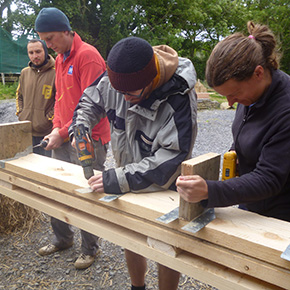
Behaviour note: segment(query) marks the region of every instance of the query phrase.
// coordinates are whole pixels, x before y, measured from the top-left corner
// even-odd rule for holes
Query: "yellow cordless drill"
[[[222,181],[232,178],[236,176],[236,168],[237,156],[236,152],[232,151],[231,151],[224,153],[223,162],[222,177]]]

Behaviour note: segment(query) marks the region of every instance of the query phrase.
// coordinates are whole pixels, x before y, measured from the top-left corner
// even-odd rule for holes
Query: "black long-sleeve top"
[[[273,217],[284,220],[290,221],[290,76],[279,70],[272,71],[272,82],[270,86],[267,90],[255,104],[250,107],[239,104],[237,108],[235,118],[232,125],[232,129],[234,144],[234,149],[237,153],[239,164],[239,171],[240,177],[235,178],[224,181],[207,181],[209,193],[209,198],[205,203],[207,207],[221,207],[244,203],[249,210],[265,216]]]

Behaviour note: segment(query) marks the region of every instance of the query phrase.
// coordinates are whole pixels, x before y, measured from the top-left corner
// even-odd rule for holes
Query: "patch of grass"
[[[227,98],[219,94],[212,88],[208,86],[206,81],[202,80],[199,80],[204,87],[206,88],[209,95],[211,101],[216,101],[220,104],[226,102],[227,104]],[[236,102],[233,106],[233,108],[237,109],[237,104]]]
[[[220,104],[224,102],[227,102],[227,98],[215,92],[211,92],[213,93],[210,93],[210,98],[212,101],[216,101],[220,103]],[[232,106],[235,108],[237,107],[237,103],[236,103]]]
[[[13,83],[5,83],[5,85],[2,84],[4,83],[0,83],[0,100],[10,99],[14,99],[16,95],[16,91],[18,84],[19,83],[15,82]]]
[[[226,97],[220,95],[220,94],[213,92],[211,92],[210,95],[210,99],[214,101],[216,101],[220,103],[226,102],[227,101]]]

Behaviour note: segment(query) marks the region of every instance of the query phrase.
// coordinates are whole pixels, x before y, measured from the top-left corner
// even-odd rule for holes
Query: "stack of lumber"
[[[79,189],[88,187],[82,167],[31,153],[22,157],[12,158],[8,156],[1,161],[2,167],[0,171],[0,193],[22,203],[94,234],[114,243],[201,281],[221,289],[290,289],[290,262],[279,257],[290,243],[290,225],[286,222],[261,216],[232,207],[215,209],[216,219],[195,234],[181,229],[189,222],[179,219],[167,224],[155,220],[179,206],[179,194],[172,191],[138,194],[128,193],[111,202],[99,201],[106,194],[86,193],[80,193]],[[158,241],[162,246],[149,246],[147,240]]]

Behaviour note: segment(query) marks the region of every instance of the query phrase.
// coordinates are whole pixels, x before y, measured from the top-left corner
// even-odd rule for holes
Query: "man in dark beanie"
[[[78,158],[76,150],[71,146],[68,136],[68,128],[72,120],[73,112],[85,88],[104,72],[106,67],[103,59],[96,48],[82,41],[79,35],[72,31],[68,18],[63,12],[56,8],[51,7],[49,8],[43,8],[39,13],[35,22],[35,29],[42,40],[46,42],[48,48],[52,49],[58,53],[55,64],[56,76],[55,83],[56,87],[55,108],[55,113],[53,121],[53,127],[51,133],[45,136],[45,139],[50,140],[45,150],[52,150],[52,157],[63,161],[80,164]],[[48,255],[60,250],[72,247],[74,234],[71,226],[51,216],[51,224],[55,235],[52,244],[42,247],[39,251],[39,255]],[[107,145],[110,140],[110,131],[107,117],[105,116],[92,130],[93,143],[95,154],[94,169],[102,171],[104,168],[104,163],[106,159]],[[96,256],[99,252],[98,237],[81,230],[81,254],[75,262],[76,269],[83,269],[89,267],[94,261]]]
[[[176,190],[175,181],[180,174],[180,164],[185,160],[191,158],[197,131],[197,123],[196,118],[197,106],[196,95],[194,88],[196,81],[196,73],[193,65],[190,60],[178,56],[176,51],[165,45],[152,47],[147,41],[137,37],[128,37],[120,41],[111,49],[107,61],[107,71],[85,90],[78,105],[75,110],[72,124],[69,129],[69,134],[74,145],[73,128],[75,124],[83,124],[89,133],[92,126],[100,121],[103,117],[108,116],[111,130],[111,144],[117,167],[105,171],[101,174],[91,177],[88,182],[91,188],[96,192],[120,194],[131,192],[137,193],[144,192],[151,192],[169,189]],[[145,290],[146,258],[137,254],[125,249],[126,259],[133,289]],[[179,273],[159,264],[159,289],[164,290],[176,289],[179,281]]]
[[[37,39],[31,39],[27,45],[27,52],[30,60],[27,67],[22,70],[20,75],[18,87],[16,91],[16,114],[20,122],[26,120],[31,121],[32,129],[32,136],[33,146],[39,144],[44,137],[46,135],[52,131],[52,121],[54,114],[55,92],[55,59],[50,55],[48,55],[48,51],[44,41]],[[33,153],[39,154],[50,157],[51,155],[51,151],[47,151],[40,147],[33,148]]]

